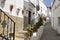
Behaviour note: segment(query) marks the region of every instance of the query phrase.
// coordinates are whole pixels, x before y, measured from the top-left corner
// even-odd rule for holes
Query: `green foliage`
[[[41,16],[40,19],[38,23],[40,26],[43,25],[43,18]]]
[[[37,25],[29,25],[26,27],[27,33],[26,34],[27,36],[31,36],[33,32],[36,32],[38,28],[42,25],[43,25],[43,18],[41,16],[39,20],[36,24]]]
[[[26,29],[28,32],[31,32],[32,27],[29,25],[28,26]]]
[[[46,21],[46,17],[43,17],[43,20]]]
[[[36,27],[38,27],[42,25],[43,25],[43,18],[41,16],[39,20],[36,24]]]
[[[27,35],[30,36],[32,35],[32,33],[34,26],[33,25],[29,25],[26,27],[27,33]]]

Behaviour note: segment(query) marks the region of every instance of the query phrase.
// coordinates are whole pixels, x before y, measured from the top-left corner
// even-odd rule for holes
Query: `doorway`
[[[31,11],[29,11],[28,18],[28,24],[30,24],[31,18]]]

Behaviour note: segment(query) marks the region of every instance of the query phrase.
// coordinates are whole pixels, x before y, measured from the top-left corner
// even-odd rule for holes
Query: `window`
[[[60,27],[60,17],[58,17],[58,24]]]

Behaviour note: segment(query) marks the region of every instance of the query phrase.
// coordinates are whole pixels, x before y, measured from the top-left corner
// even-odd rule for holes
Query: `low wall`
[[[33,33],[33,34],[30,39],[31,40],[40,40],[41,37],[43,33],[44,26],[40,26],[40,27],[37,32]]]
[[[24,19],[19,17],[13,16],[10,17],[15,21],[16,25],[16,30],[21,31],[19,30],[23,30],[24,26]]]
[[[27,27],[28,23],[28,17],[24,16],[24,28]]]
[[[24,18],[17,17],[13,16],[10,17],[15,21],[16,24],[15,29],[15,40],[25,40],[25,35],[23,35],[27,32],[23,30],[24,28]]]

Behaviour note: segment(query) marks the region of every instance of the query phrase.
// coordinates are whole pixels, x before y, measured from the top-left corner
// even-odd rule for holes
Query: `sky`
[[[45,0],[43,1],[46,6],[49,7],[50,7],[50,5],[53,0]]]

